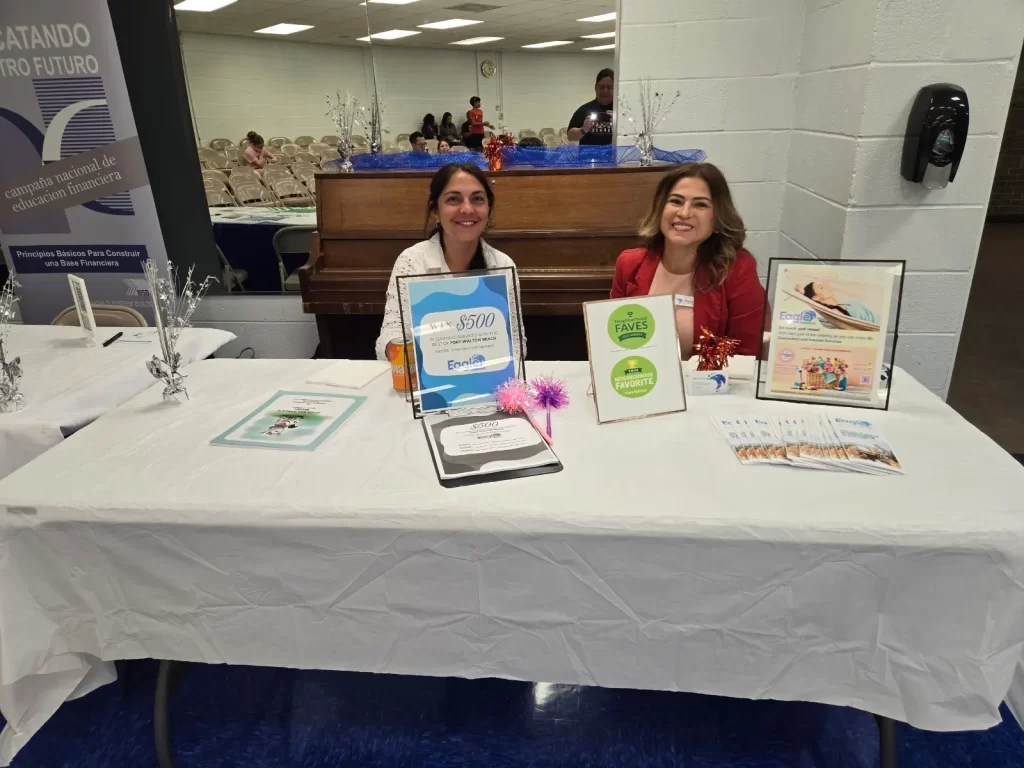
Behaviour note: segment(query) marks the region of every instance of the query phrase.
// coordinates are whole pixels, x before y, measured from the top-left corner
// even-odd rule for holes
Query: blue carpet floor
[[[308,672],[263,668],[187,665],[171,697],[173,737],[178,768],[654,768],[871,768],[877,765],[878,734],[873,717],[855,710],[804,703],[756,702],[683,694],[540,685],[497,680],[474,681],[350,673]],[[153,743],[152,707],[156,665],[148,661],[119,664],[120,680],[83,699],[65,704],[16,759],[12,768],[151,768],[157,765]],[[1024,765],[1024,733],[1005,709],[1003,724],[986,732],[937,734],[898,725],[901,768],[1019,768]]]
[[[806,703],[756,702],[683,694],[528,684],[497,680],[478,681],[350,673],[308,672],[265,668],[185,665],[171,698],[173,737],[178,768],[872,768],[877,765],[878,734],[873,717],[855,710]],[[151,768],[156,765],[152,719],[155,661],[120,663],[118,681],[80,700],[65,704],[15,760],[13,768]],[[1002,724],[988,731],[938,734],[898,725],[900,768],[1024,768],[1024,733],[1004,706]]]

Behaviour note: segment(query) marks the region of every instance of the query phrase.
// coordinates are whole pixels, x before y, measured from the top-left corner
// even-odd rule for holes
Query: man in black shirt
[[[587,103],[578,108],[570,119],[568,137],[570,141],[578,141],[582,145],[611,145],[614,133],[614,70],[605,68],[598,73],[595,85],[595,100]]]

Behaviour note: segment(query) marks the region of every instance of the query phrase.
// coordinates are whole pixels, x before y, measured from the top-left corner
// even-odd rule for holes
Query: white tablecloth
[[[164,406],[153,388],[0,483],[0,707],[11,723],[0,742],[6,760],[66,697],[95,685],[105,660],[139,657],[428,675],[487,676],[850,705],[935,730],[991,727],[1022,660],[1024,633],[1024,469],[907,374],[896,371],[890,413],[878,413],[907,475],[885,477],[739,465],[707,417],[713,412],[778,413],[815,407],[754,401],[746,383],[734,395],[691,398],[689,413],[598,426],[583,363],[528,363],[530,375],[552,372],[568,377],[573,404],[554,416],[555,449],[566,467],[562,473],[455,489],[439,486],[420,425],[384,377],[367,386],[368,401],[317,452],[303,453],[211,446],[207,442],[280,389],[318,390],[303,381],[331,361],[212,361],[190,366],[190,404]]]
[[[101,343],[119,331],[124,331],[123,339],[107,347],[87,345],[80,328],[42,325],[13,325],[9,337],[11,355],[21,356],[23,372],[22,387],[28,406],[19,412],[0,414],[0,478],[4,477],[61,441],[64,435],[73,432],[144,391],[155,383],[144,362],[160,352],[154,328],[99,328],[97,337]],[[233,333],[215,329],[185,329],[179,340],[179,351],[186,363],[205,358],[236,337]]]

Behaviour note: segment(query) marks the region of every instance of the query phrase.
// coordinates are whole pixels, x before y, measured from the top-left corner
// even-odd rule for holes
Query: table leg
[[[875,715],[879,733],[880,768],[897,768],[897,754],[896,725],[894,721],[886,717]]]
[[[154,705],[154,729],[155,745],[159,768],[174,768],[172,749],[169,725],[169,693],[174,662],[162,659],[159,663],[158,675],[156,683]]]

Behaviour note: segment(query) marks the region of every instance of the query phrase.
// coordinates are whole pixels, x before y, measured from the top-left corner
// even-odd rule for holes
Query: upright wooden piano
[[[531,359],[587,359],[581,303],[608,297],[618,253],[637,244],[636,227],[650,202],[657,184],[670,166],[649,168],[513,169],[487,174],[496,196],[493,224],[484,239],[514,259],[519,273],[525,330]],[[372,358],[383,315],[387,282],[396,257],[405,249],[424,238],[426,207],[431,171],[316,174],[318,232],[313,237],[309,262],[299,270],[304,312],[317,314],[321,356],[356,359]]]

